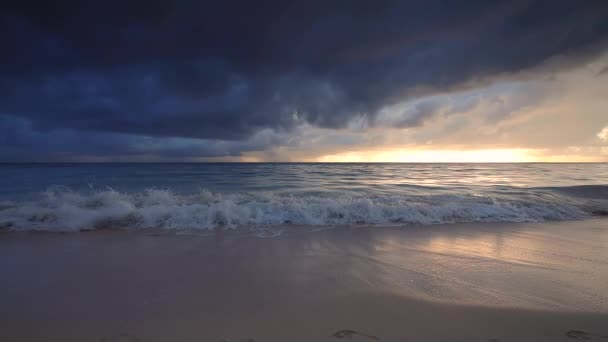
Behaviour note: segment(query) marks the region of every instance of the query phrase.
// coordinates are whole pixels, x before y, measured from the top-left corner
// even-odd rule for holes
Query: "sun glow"
[[[319,158],[319,162],[528,162],[539,161],[531,155],[531,151],[527,149],[492,149],[470,150],[422,150],[400,149],[392,149],[390,150],[366,151],[347,152],[331,155],[327,155]]]

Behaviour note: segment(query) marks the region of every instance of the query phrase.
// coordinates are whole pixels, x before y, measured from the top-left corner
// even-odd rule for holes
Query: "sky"
[[[232,161],[387,162],[463,162],[608,161],[608,0],[569,1],[434,1],[335,0],[331,1],[33,1],[25,0],[0,4],[0,162],[81,162]]]

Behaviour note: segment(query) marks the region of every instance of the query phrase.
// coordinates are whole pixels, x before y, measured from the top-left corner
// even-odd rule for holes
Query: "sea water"
[[[0,229],[13,230],[74,231],[108,228],[192,230],[222,228],[264,229],[268,227],[352,225],[427,225],[466,222],[527,222],[580,219],[608,215],[608,164],[566,164],[534,163],[512,164],[483,164],[319,163],[242,163],[62,164],[0,164]]]

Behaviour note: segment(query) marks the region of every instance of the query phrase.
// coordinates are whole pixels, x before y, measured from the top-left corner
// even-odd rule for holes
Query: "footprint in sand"
[[[330,336],[340,339],[345,338],[351,339],[355,336],[359,336],[374,340],[380,340],[378,337],[371,335],[364,334],[353,330],[341,330]]]
[[[140,342],[140,340],[138,337],[123,333],[123,334],[116,335],[110,336],[106,336],[101,338],[100,342]]]
[[[608,339],[608,336],[598,335],[590,333],[585,331],[577,330],[571,330],[565,333],[567,337],[574,339],[583,340],[590,340],[594,337],[604,339]]]
[[[584,331],[576,330],[571,330],[565,333],[567,337],[574,339],[583,340],[589,340],[591,339],[591,335],[588,333]]]

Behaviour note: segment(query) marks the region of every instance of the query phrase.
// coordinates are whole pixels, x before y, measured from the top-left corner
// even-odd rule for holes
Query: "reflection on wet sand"
[[[209,341],[234,340],[234,336],[253,336],[255,341],[324,341],[340,337],[364,340],[365,335],[388,341],[439,339],[456,340],[557,340],[585,336],[595,339],[607,334],[601,328],[608,312],[608,231],[605,220],[586,221],[534,224],[490,224],[392,228],[370,227],[341,227],[315,232],[287,231],[278,238],[262,238],[218,231],[212,236],[162,234],[116,231],[64,235],[14,233],[0,234],[0,277],[3,281],[0,311],[0,340],[35,341],[47,336],[66,341],[99,340],[100,336],[136,337],[141,341]]]
[[[321,283],[336,286],[345,292],[350,289],[393,293],[430,300],[479,305],[496,305],[542,309],[558,309],[574,311],[606,310],[608,302],[607,292],[608,264],[608,232],[595,228],[604,226],[605,220],[575,222],[574,223],[478,225],[473,230],[469,224],[437,227],[410,227],[402,229],[360,228],[338,230],[320,234],[312,239],[295,239],[284,252],[290,254],[293,262],[285,272],[306,283],[303,287],[314,286],[315,274],[324,275]]]

